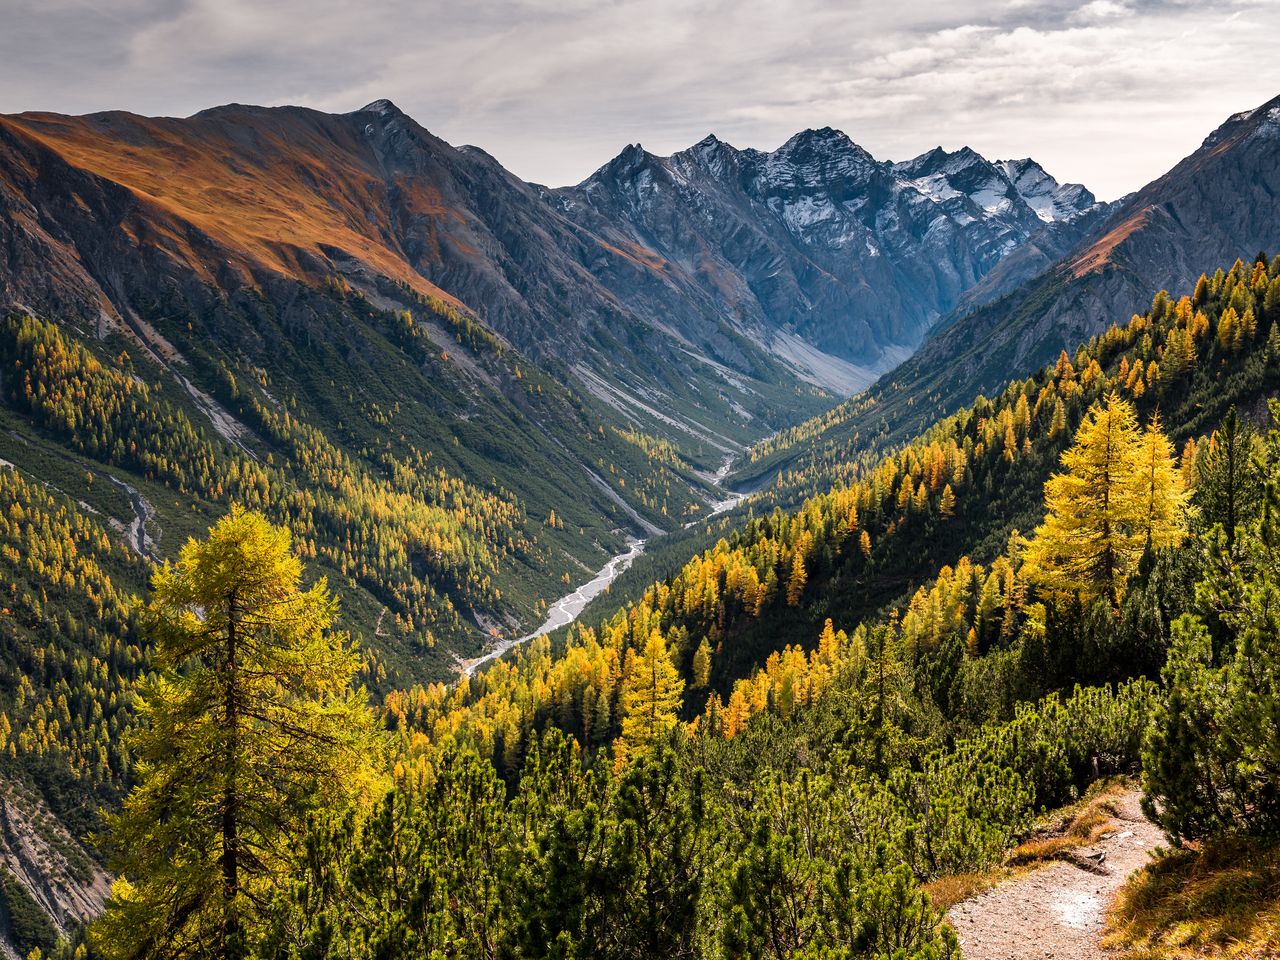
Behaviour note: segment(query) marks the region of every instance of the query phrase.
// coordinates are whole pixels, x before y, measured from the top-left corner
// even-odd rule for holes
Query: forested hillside
[[[1214,684],[1270,673],[1272,657],[1254,641],[1274,577],[1265,568],[1280,504],[1280,431],[1261,436],[1280,369],[1280,330],[1265,298],[1280,261],[1256,260],[1205,278],[1190,296],[1157,295],[1150,309],[1031,378],[944,421],[901,451],[852,466],[846,485],[808,501],[799,512],[758,518],[614,617],[555,641],[540,639],[462,683],[392,691],[363,718],[355,654],[335,627],[327,584],[298,580],[310,551],[264,518],[236,511],[183,550],[179,564],[154,577],[150,603],[131,612],[152,670],[141,729],[125,740],[145,760],[113,833],[111,865],[125,874],[87,949],[120,958],[165,955],[204,943],[194,955],[284,957],[807,956],[958,957],[957,939],[920,885],[998,864],[1040,811],[1073,800],[1098,776],[1142,768],[1172,833],[1211,839],[1229,828],[1265,835],[1271,821],[1270,685],[1248,686],[1250,700],[1217,697]],[[1196,716],[1207,709],[1252,752],[1225,759]],[[212,796],[255,798],[215,830],[199,828]],[[230,689],[256,712],[240,738],[225,741]],[[193,766],[188,759],[203,750],[247,760],[233,768]],[[252,624],[246,662],[226,657],[239,623]],[[139,563],[122,552],[110,574],[125,580]],[[241,604],[216,613],[228,583]]]
[[[393,668],[404,676],[445,676],[454,651],[474,652],[489,633],[505,634],[536,623],[548,602],[622,546],[628,534],[675,524],[710,500],[692,466],[664,441],[642,434],[626,419],[564,390],[454,310],[424,302],[419,315],[379,310],[355,294],[346,294],[345,331],[311,343],[285,343],[260,365],[211,349],[195,331],[171,333],[187,363],[166,366],[129,338],[81,339],[76,329],[11,314],[0,331],[5,359],[2,455],[25,473],[90,503],[122,528],[116,538],[153,557],[170,556],[187,533],[234,502],[259,507],[292,525],[309,556],[333,573],[348,602],[349,615]],[[573,477],[580,492],[569,497],[551,476]]]
[[[109,956],[158,956],[213,942],[211,956],[385,957],[436,950],[447,956],[791,956],[842,949],[855,956],[955,957],[955,938],[919,885],[997,863],[1039,810],[1071,800],[1101,773],[1136,769],[1147,741],[1150,782],[1176,831],[1214,833],[1237,816],[1266,827],[1255,801],[1207,815],[1178,758],[1199,749],[1183,734],[1147,735],[1152,715],[1173,732],[1187,724],[1159,682],[1170,643],[1192,652],[1200,635],[1177,619],[1201,608],[1196,586],[1219,531],[1251,551],[1269,535],[1256,490],[1274,490],[1278,453],[1255,437],[1280,379],[1279,260],[1260,259],[1206,275],[1187,296],[1156,295],[1150,309],[892,452],[792,475],[782,486],[839,481],[792,512],[758,514],[616,615],[529,644],[470,678],[446,685],[405,683],[413,631],[460,615],[455,596],[504,591],[503,562],[543,563],[552,543],[572,551],[572,531],[412,458],[412,435],[354,448],[373,428],[317,429],[266,372],[250,385],[232,374],[213,397],[244,431],[229,438],[200,424],[188,395],[155,378],[153,361],[75,339],[72,330],[13,314],[4,324],[7,443],[25,450],[24,467],[0,470],[11,594],[5,609],[4,768],[7,780],[34,785],[57,816],[81,835],[133,790],[105,852],[126,878],[87,949]],[[246,673],[247,737],[225,740],[227,713],[208,699],[240,661],[204,639],[242,616],[212,617],[208,577],[239,576],[248,562],[263,563],[250,651],[268,686]],[[134,529],[121,529],[135,501],[184,509],[193,534],[235,502],[260,512],[226,518],[147,587],[152,539],[176,535],[145,512]],[[227,833],[179,826],[232,787],[278,800],[242,808],[245,851],[227,888]],[[652,484],[682,468],[663,444],[603,424],[585,440],[633,454]],[[341,623],[354,629],[377,603],[389,611],[352,646],[336,628],[330,590],[343,594]],[[262,751],[241,773],[192,761],[192,751]],[[376,546],[413,536],[414,525],[440,539],[415,559]],[[412,324],[367,306],[367,323],[400,324],[399,349],[416,349]],[[521,374],[529,408],[558,397],[536,373]],[[482,340],[466,356],[516,364]],[[51,940],[39,925],[24,928],[31,947]],[[299,604],[297,617],[277,621],[276,604]],[[1188,651],[1163,679],[1187,677]]]
[[[797,471],[792,482],[835,487],[808,500],[793,514],[776,509],[751,518],[668,580],[650,587],[642,599],[594,627],[576,628],[561,648],[542,639],[465,685],[435,686],[405,696],[406,710],[421,729],[460,728],[462,737],[517,764],[531,733],[553,720],[587,743],[608,744],[616,734],[619,685],[629,651],[642,652],[656,629],[688,686],[687,717],[701,713],[714,693],[728,706],[736,683],[771,659],[779,680],[815,644],[826,618],[847,629],[895,603],[909,615],[912,592],[945,567],[966,601],[991,607],[977,631],[976,650],[1017,633],[1019,624],[1001,612],[1018,594],[1019,542],[1012,532],[1030,533],[1043,517],[1042,487],[1091,405],[1115,393],[1129,400],[1144,420],[1155,414],[1183,458],[1196,452],[1195,440],[1215,428],[1233,404],[1262,418],[1265,398],[1280,386],[1280,311],[1267,292],[1280,289],[1280,260],[1241,262],[1204,278],[1188,296],[1156,295],[1150,311],[1108,331],[1030,379],[1012,382],[996,400],[980,400],[893,454],[815,466],[812,477]],[[767,688],[754,694],[756,706],[768,699]]]
[[[1168,172],[1119,202],[1098,232],[1020,284],[1011,287],[1009,274],[1024,271],[1031,249],[1017,252],[966,294],[954,311],[939,320],[917,353],[867,391],[793,432],[785,432],[758,451],[739,477],[772,479],[776,471],[804,470],[816,463],[840,463],[869,446],[903,442],[935,421],[969,404],[979,394],[1000,390],[1011,377],[1026,376],[1064,350],[1073,355],[1078,344],[1102,331],[1117,315],[1143,308],[1154,289],[1188,289],[1205,265],[1275,248],[1280,241],[1280,163],[1280,99],[1274,99],[1231,117],[1205,139],[1201,147]]]

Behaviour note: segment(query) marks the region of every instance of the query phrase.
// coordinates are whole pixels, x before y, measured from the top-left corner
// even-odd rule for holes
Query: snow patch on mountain
[[[1029,213],[1044,224],[1070,219],[1093,207],[1096,201],[1092,194],[1077,184],[1060,184],[1032,159],[989,161],[967,146],[951,153],[937,147],[910,160],[888,165],[889,169],[905,183],[936,203],[945,205],[962,227],[974,222],[976,211],[966,210],[961,198],[967,198],[988,218],[1026,219]]]
[[[788,330],[772,331],[769,337],[756,338],[758,343],[790,366],[802,379],[834,391],[846,397],[851,396],[864,390],[884,373],[894,368],[911,354],[911,348],[896,346],[887,348],[879,361],[869,365],[854,364],[823,351]]]
[[[962,196],[960,192],[951,186],[945,174],[940,172],[916,179],[908,179],[906,182],[930,199],[939,203]]]

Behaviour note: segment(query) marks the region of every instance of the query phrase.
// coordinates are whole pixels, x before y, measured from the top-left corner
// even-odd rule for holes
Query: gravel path
[[[1068,862],[1054,862],[957,905],[949,911],[948,917],[960,936],[964,960],[1104,960],[1110,955],[1098,945],[1104,931],[1106,906],[1131,873],[1147,864],[1150,850],[1167,842],[1160,830],[1143,816],[1139,803],[1140,792],[1132,791],[1117,798],[1118,817],[1113,818],[1114,830],[1095,844],[1077,851],[1083,857],[1105,853],[1098,874]]]

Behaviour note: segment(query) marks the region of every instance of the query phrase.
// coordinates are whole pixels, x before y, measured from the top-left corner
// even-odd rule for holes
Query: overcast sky
[[[771,149],[804,127],[837,126],[881,159],[904,159],[939,144],[951,149],[968,144],[991,159],[1033,156],[1060,180],[1081,181],[1107,200],[1136,189],[1174,164],[1227,116],[1280,95],[1280,0],[1026,0],[941,2],[844,0],[347,0],[0,0],[0,113],[40,109],[74,113],[111,109],[180,116],[220,103],[300,104],[341,113],[385,96],[446,141],[481,145],[522,178],[558,185],[579,181],[631,141],[660,154],[684,148],[711,132],[738,146]]]

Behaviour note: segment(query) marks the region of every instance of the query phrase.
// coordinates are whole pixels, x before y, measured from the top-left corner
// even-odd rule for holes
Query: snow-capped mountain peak
[[[1078,184],[1060,184],[1031,158],[990,162],[966,145],[953,153],[938,147],[907,161],[891,164],[890,168],[899,179],[931,200],[955,210],[959,217],[979,218],[991,216],[1007,219],[1025,219],[1030,212],[1040,221],[1048,223],[1069,219],[1094,206],[1096,201],[1092,194]]]
[[[768,343],[771,331],[788,330],[833,354],[856,363],[878,363],[893,344],[912,346],[937,316],[951,308],[960,295],[1036,234],[1041,249],[1066,248],[1084,227],[1073,215],[1094,205],[1084,188],[1062,187],[1031,160],[992,163],[968,146],[951,152],[939,147],[902,164],[879,161],[840,130],[825,127],[798,132],[774,151],[736,148],[711,134],[670,157],[657,157],[631,145],[580,186],[557,192],[562,210],[589,230],[612,236],[618,249],[649,248],[673,269],[687,270],[725,314]]]
[[[1034,210],[1039,218],[1046,222],[1053,222],[1075,216],[1095,203],[1096,199],[1083,185],[1071,183],[1060,184],[1035,161],[1028,159],[995,161],[995,166],[1002,171],[1024,202]]]

